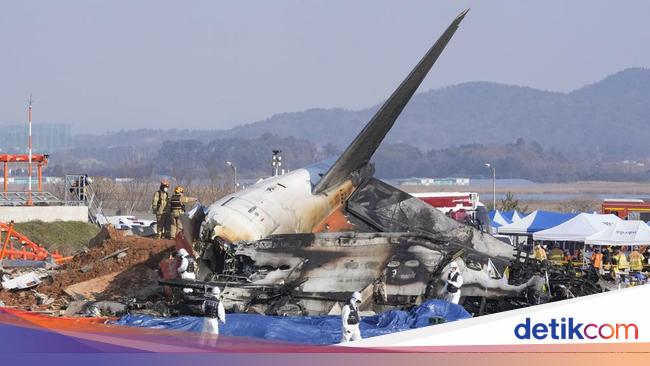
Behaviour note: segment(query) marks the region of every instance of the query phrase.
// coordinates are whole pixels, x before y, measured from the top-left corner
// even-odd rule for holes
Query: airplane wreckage
[[[380,311],[392,307],[409,307],[429,298],[444,297],[444,277],[452,260],[457,262],[464,280],[462,291],[465,307],[476,304],[478,313],[530,305],[549,300],[562,286],[566,293],[582,294],[599,292],[598,288],[580,281],[556,281],[525,255],[520,256],[515,248],[474,227],[453,220],[422,201],[373,177],[373,166],[370,159],[467,14],[467,9],[457,17],[351,143],[338,159],[322,162],[278,176],[265,179],[248,188],[226,196],[207,207],[197,206],[183,218],[183,234],[177,238],[177,249],[186,248],[198,262],[197,280],[164,279],[161,284],[178,288],[194,288],[195,304],[200,304],[200,294],[209,286],[221,286],[224,306],[231,311],[254,311],[271,315],[336,314],[340,302],[346,302],[352,292],[363,291],[365,300],[360,309]],[[164,273],[174,274],[172,260]],[[191,307],[192,296],[185,296],[184,304]],[[380,285],[383,290],[382,296],[376,296]],[[502,275],[508,266],[509,276]]]

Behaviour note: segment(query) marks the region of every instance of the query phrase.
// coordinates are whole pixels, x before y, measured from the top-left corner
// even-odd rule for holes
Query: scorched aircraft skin
[[[514,259],[514,248],[474,228],[455,221],[410,195],[374,178],[370,159],[467,14],[467,9],[457,17],[338,159],[326,161],[261,181],[253,186],[222,198],[206,208],[200,206],[184,218],[184,240],[177,240],[177,246],[189,249],[200,262],[198,280],[192,286],[199,289],[208,282],[224,286],[223,299],[228,308],[242,311],[252,307],[264,313],[285,313],[287,309],[310,314],[325,314],[335,310],[337,301],[345,301],[352,291],[364,291],[364,308],[383,306],[402,306],[416,303],[427,297],[443,297],[444,277],[450,260],[458,260],[464,280],[463,295],[491,298],[502,296],[519,297],[527,288],[538,289],[541,280],[533,276],[517,285],[511,285],[498,273]],[[372,301],[373,284],[383,275],[388,300],[382,305]]]

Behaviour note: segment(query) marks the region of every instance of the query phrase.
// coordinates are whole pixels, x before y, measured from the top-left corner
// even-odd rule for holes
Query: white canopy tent
[[[560,241],[567,241],[584,242],[587,237],[597,233],[612,226],[617,222],[622,221],[620,218],[612,214],[594,214],[582,213],[563,223],[554,227],[533,233],[533,240]]]
[[[609,246],[621,246],[626,245],[631,246],[650,245],[650,227],[645,222],[638,220],[632,220],[628,221],[620,220],[616,224],[590,236],[585,239],[585,244]]]
[[[515,210],[513,213],[512,218],[512,222],[516,222],[520,220],[526,216],[523,216]]]

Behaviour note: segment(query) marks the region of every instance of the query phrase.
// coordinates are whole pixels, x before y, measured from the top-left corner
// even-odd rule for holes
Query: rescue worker
[[[341,343],[352,341],[360,340],[362,339],[359,326],[360,318],[358,307],[362,300],[362,295],[358,292],[354,292],[351,297],[349,303],[344,306],[342,310],[342,334]]]
[[[534,258],[538,261],[542,261],[540,262],[547,260],[547,258],[546,251],[542,248],[540,243],[536,243],[534,247]]]
[[[459,271],[457,263],[455,261],[450,263],[450,270],[447,275],[445,288],[447,293],[446,300],[455,304],[459,303],[461,292],[461,288],[463,284],[463,279]]]
[[[168,210],[168,203],[169,197],[168,192],[169,182],[166,180],[161,180],[159,190],[154,193],[152,201],[152,212],[156,218],[157,228],[157,232],[156,234],[157,238],[161,238],[162,236],[167,234],[167,225],[169,213]]]
[[[184,190],[182,186],[177,186],[174,191],[174,193],[170,199],[169,203],[170,211],[170,218],[171,222],[170,229],[170,237],[174,239],[178,231],[182,230],[182,225],[180,217],[185,211],[185,204],[191,202],[196,201],[196,198],[186,197],[183,196]]]
[[[610,266],[610,275],[613,280],[618,281],[618,270],[619,250],[617,249],[612,249],[609,251],[613,253],[610,256],[611,265]]]
[[[556,265],[561,265],[564,259],[564,252],[560,249],[558,245],[554,245],[553,249],[550,250],[549,257],[548,256],[549,261]]]
[[[626,255],[624,251],[620,250],[618,250],[616,256],[617,254],[617,268],[619,272],[623,272],[624,271],[629,270],[630,266]]]
[[[386,276],[383,272],[373,283],[373,299],[376,304],[387,304],[386,281]]]
[[[583,255],[581,259],[582,259],[583,263],[588,264],[591,262],[591,258],[594,252],[594,248],[590,245],[591,246],[586,246],[583,252]]]
[[[597,247],[591,256],[590,260],[593,267],[597,270],[599,274],[603,275],[603,255],[600,251]]]
[[[219,321],[225,324],[226,320],[225,315],[225,310],[223,305],[219,299],[220,293],[219,287],[215,286],[205,292],[207,297],[202,304],[202,311],[204,315],[204,322],[202,332],[200,339],[201,344],[216,346],[217,335],[219,334]]]
[[[629,262],[630,270],[635,272],[639,272],[643,270],[643,259],[644,259],[643,255],[639,252],[637,247],[634,247],[629,255]]]
[[[181,279],[185,279],[196,280],[196,273],[197,265],[195,261],[189,254],[186,249],[182,248],[178,250],[178,256],[181,261],[179,266],[177,270]],[[183,292],[187,294],[194,291],[190,288],[183,288]]]
[[[90,183],[90,179],[87,174],[85,174],[80,176],[78,180],[78,184],[79,200],[83,202],[85,202],[87,197],[87,188]]]

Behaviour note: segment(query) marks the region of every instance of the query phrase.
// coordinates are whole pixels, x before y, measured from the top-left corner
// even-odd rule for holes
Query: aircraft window
[[[478,263],[473,261],[467,261],[466,263],[466,267],[473,270],[477,271],[481,271],[482,270],[482,266]]]
[[[277,183],[278,186],[285,188],[288,188],[286,186],[280,183]]]
[[[256,210],[257,207],[256,206],[252,206],[248,211],[248,213],[251,213]]]
[[[278,268],[281,270],[289,270],[291,267],[288,265],[282,265]]]
[[[415,267],[419,266],[419,261],[417,260],[409,260],[405,262],[405,266],[410,267]]]
[[[423,262],[424,266],[428,267],[432,267],[437,265],[437,261],[433,260],[425,260],[427,261]]]
[[[410,270],[398,274],[397,278],[400,280],[410,280],[414,278],[415,278],[416,274],[414,271]]]
[[[344,267],[347,269],[355,269],[359,268],[359,263],[351,261],[346,263],[345,263]]]
[[[365,268],[368,269],[373,269],[378,267],[379,266],[379,262],[368,262],[365,264]]]
[[[399,261],[392,260],[394,261],[390,261],[387,265],[387,267],[394,268],[392,267],[397,267],[401,264],[400,263]]]
[[[335,264],[331,263],[327,263],[320,266],[321,269],[326,270],[334,270],[338,267]]]
[[[223,203],[222,202],[222,206],[225,206],[229,203],[235,198],[233,197],[230,198]]]

